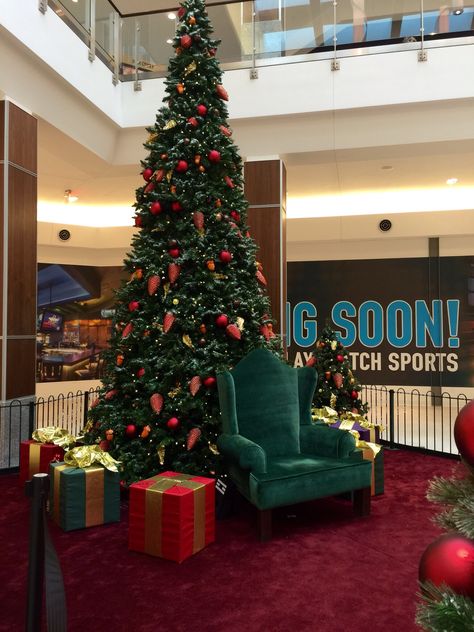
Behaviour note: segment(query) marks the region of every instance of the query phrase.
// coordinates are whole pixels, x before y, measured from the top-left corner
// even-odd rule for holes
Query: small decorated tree
[[[417,623],[424,629],[430,632],[465,632],[474,630],[474,402],[470,402],[460,412],[455,422],[454,437],[465,466],[463,476],[448,478],[436,477],[430,484],[427,496],[430,500],[444,507],[444,511],[435,517],[435,522],[448,532],[429,545],[421,558],[419,568],[419,577],[422,588],[422,601],[417,608]]]
[[[217,474],[219,458],[215,444],[220,430],[220,412],[216,384],[216,373],[232,367],[254,347],[267,347],[280,354],[280,342],[273,332],[263,270],[256,260],[256,246],[246,224],[247,206],[243,192],[242,163],[227,123],[227,93],[221,82],[222,75],[216,56],[217,41],[211,38],[212,29],[202,0],[188,0],[180,7],[177,30],[173,43],[175,54],[169,64],[165,98],[145,146],[149,153],[142,164],[143,185],[137,190],[135,224],[138,230],[124,265],[131,278],[118,290],[113,334],[106,360],[104,387],[97,405],[92,409],[85,437],[87,443],[98,443],[121,462],[122,476],[127,483],[167,470],[189,473]]]
[[[361,415],[366,415],[368,408],[367,403],[363,403],[360,396],[361,386],[351,369],[350,361],[347,352],[339,341],[336,333],[327,323],[317,341],[315,349],[307,364],[316,368],[318,372],[318,381],[313,400],[313,408],[320,409],[327,406],[333,409],[340,415],[351,412]]]

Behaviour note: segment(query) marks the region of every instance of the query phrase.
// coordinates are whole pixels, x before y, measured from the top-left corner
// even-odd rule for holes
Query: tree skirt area
[[[425,499],[427,483],[435,475],[450,475],[461,466],[456,461],[405,451],[385,451],[385,494],[372,499],[372,511],[370,517],[354,518],[349,502],[336,499],[326,499],[274,511],[274,539],[264,544],[257,541],[255,511],[242,500],[233,516],[217,522],[216,542],[181,564],[127,551],[128,501],[122,500],[122,522],[68,533],[64,533],[50,521],[50,530],[63,568],[68,605],[68,632],[94,631],[175,632],[300,631],[316,632],[362,631],[407,632],[418,629],[414,624],[418,563],[423,550],[440,532],[431,520],[436,508]],[[0,491],[3,504],[0,521],[1,549],[0,584],[2,588],[0,630],[24,630],[28,545],[29,501],[24,496],[16,475],[0,476]]]

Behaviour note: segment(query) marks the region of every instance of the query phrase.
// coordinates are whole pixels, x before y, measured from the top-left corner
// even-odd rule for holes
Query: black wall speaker
[[[382,232],[386,232],[390,230],[392,226],[392,222],[388,219],[384,219],[380,221],[379,226],[379,227]]]
[[[70,239],[71,235],[70,231],[66,229],[61,229],[58,234],[59,239],[62,241],[67,241]]]

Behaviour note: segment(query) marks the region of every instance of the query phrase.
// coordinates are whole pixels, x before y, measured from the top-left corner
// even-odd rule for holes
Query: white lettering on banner
[[[403,371],[412,370],[418,372],[440,372],[444,371],[455,372],[458,370],[458,355],[454,353],[443,353],[439,352],[433,353],[402,353],[392,352],[388,354],[386,368],[391,371]],[[385,367],[384,357],[381,352],[348,352],[352,370],[357,371],[382,371]],[[306,365],[306,363],[311,356],[311,352],[296,352],[294,362],[294,367],[298,368]]]

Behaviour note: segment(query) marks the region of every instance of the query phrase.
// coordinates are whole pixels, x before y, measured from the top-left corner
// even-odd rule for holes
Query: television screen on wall
[[[58,332],[62,331],[63,325],[63,317],[60,313],[46,310],[43,313],[41,322],[40,331],[44,333]]]

